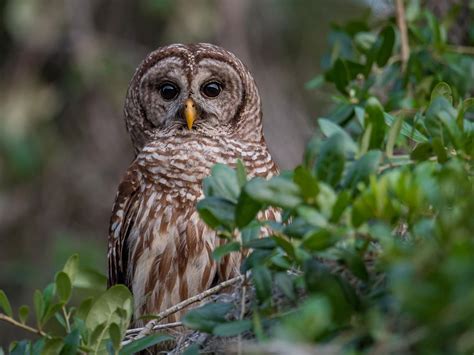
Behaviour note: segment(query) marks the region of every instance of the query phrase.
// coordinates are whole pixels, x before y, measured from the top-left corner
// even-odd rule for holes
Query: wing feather
[[[129,287],[131,287],[127,278],[127,267],[129,255],[128,244],[128,238],[135,222],[139,206],[140,187],[141,175],[136,164],[132,164],[126,173],[119,186],[109,226],[108,243],[108,287],[117,284],[125,284]]]

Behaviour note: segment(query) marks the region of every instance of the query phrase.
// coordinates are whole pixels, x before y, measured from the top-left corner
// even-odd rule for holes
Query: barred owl
[[[233,166],[239,158],[245,165],[250,176],[272,177],[278,170],[267,148],[262,131],[261,101],[253,78],[241,61],[230,52],[211,44],[198,44],[186,45],[176,44],[160,48],[148,55],[138,68],[129,86],[124,109],[126,125],[134,147],[136,156],[119,186],[110,223],[108,241],[108,286],[120,283],[127,285],[134,295],[135,320],[144,314],[155,314],[209,288],[215,283],[239,275],[240,255],[234,253],[217,262],[212,258],[212,252],[221,242],[214,232],[201,221],[196,210],[196,202],[203,197],[202,182],[214,164],[221,163]],[[173,322],[181,315],[174,314],[164,321]]]

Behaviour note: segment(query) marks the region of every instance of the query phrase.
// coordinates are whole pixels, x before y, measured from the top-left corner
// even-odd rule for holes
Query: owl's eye
[[[212,81],[207,83],[206,83],[201,86],[201,92],[206,96],[212,98],[216,97],[221,93],[222,89],[222,84],[216,81]]]
[[[178,87],[174,84],[170,82],[164,82],[159,88],[160,95],[161,95],[163,99],[169,101],[174,99],[178,95],[180,91]]]

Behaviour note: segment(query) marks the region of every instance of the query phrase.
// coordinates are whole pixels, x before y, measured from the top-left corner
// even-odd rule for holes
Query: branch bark
[[[158,323],[163,319],[181,310],[194,303],[201,301],[206,298],[214,294],[215,294],[229,286],[245,279],[243,274],[238,276],[223,282],[214,287],[203,292],[199,294],[187,299],[173,306],[158,314],[155,319],[149,322],[142,328],[138,328],[127,331],[127,334],[133,333],[138,331],[137,335],[131,339],[124,341],[122,344],[130,342],[144,337],[152,333],[157,329],[161,329],[169,327],[177,327],[183,324],[180,322],[165,324],[161,327]],[[180,323],[179,325],[175,324]]]
[[[401,49],[402,71],[405,72],[410,55],[410,51],[408,37],[408,33],[406,23],[405,9],[404,5],[403,0],[396,0],[396,14],[397,24],[399,28],[400,33]]]
[[[20,322],[19,322],[12,318],[2,313],[0,313],[0,320],[5,321],[5,322],[22,329],[40,336],[47,337],[49,337],[49,335],[42,331],[42,330],[34,328]]]

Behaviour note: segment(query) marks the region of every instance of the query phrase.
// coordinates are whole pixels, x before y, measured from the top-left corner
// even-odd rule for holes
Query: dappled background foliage
[[[2,83],[0,232],[5,243],[1,253],[0,287],[6,290],[16,307],[23,300],[30,303],[31,288],[42,288],[44,275],[52,275],[52,267],[62,265],[70,251],[80,251],[83,265],[103,267],[105,256],[105,230],[116,183],[132,156],[121,120],[121,101],[133,69],[147,51],[165,42],[205,40],[215,42],[235,51],[252,69],[262,92],[270,148],[283,168],[292,168],[302,161],[304,139],[309,138],[314,118],[320,116],[318,133],[308,144],[302,165],[267,183],[257,180],[246,182],[242,171],[236,173],[218,166],[207,184],[207,198],[199,205],[200,215],[230,241],[226,249],[217,250],[216,257],[245,248],[255,249],[243,267],[251,270],[257,297],[250,317],[228,325],[226,317],[217,315],[215,324],[203,327],[195,313],[186,319],[189,326],[211,333],[224,323],[228,334],[252,330],[259,339],[284,334],[289,341],[324,342],[333,338],[336,345],[350,350],[411,351],[421,350],[472,351],[472,270],[473,247],[472,240],[472,145],[473,35],[466,2],[448,1],[426,2],[435,12],[430,12],[413,0],[406,9],[410,55],[406,61],[401,54],[401,40],[390,1],[376,8],[376,16],[362,16],[363,8],[358,4],[301,1],[243,2],[198,2],[191,18],[183,2],[151,1],[123,2],[46,2],[42,8],[25,2],[3,1],[2,33],[6,56],[1,58],[6,81]],[[276,234],[264,240],[252,240],[258,230],[253,213],[268,205],[282,207],[287,225],[272,224]],[[272,281],[292,303],[297,295],[305,294],[308,300],[288,315],[275,308],[272,299]],[[55,297],[65,297],[68,276],[66,270],[56,276]],[[236,227],[246,231],[243,245],[231,239]],[[329,19],[337,21],[325,46]],[[342,267],[345,277],[332,273],[334,264]],[[330,102],[323,92],[334,92],[332,107],[323,107]],[[286,269],[296,270],[296,277],[287,277]],[[102,280],[86,272],[89,282]],[[225,192],[211,187],[229,184]],[[43,290],[43,301],[52,292]],[[353,20],[343,20],[349,11]],[[330,51],[322,56],[322,46]]]

